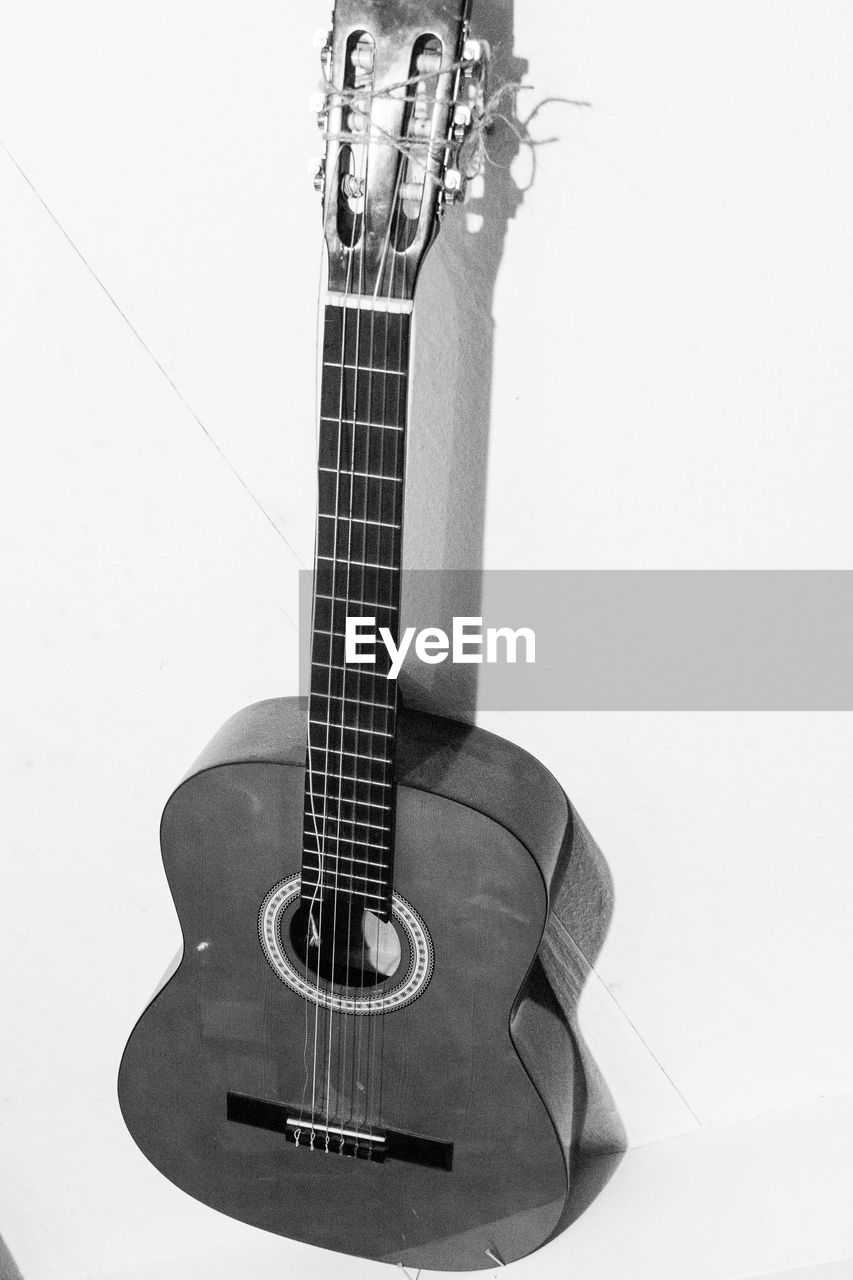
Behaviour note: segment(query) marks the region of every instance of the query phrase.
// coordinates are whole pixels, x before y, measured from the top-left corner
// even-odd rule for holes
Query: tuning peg
[[[307,171],[313,179],[313,184],[316,191],[320,193],[324,190],[326,165],[325,158],[318,156],[311,156],[307,162],[306,167]]]
[[[475,234],[479,233],[483,226],[484,222],[484,216],[479,213],[466,211],[465,218],[466,230],[471,234]]]
[[[466,198],[474,200],[478,200],[483,198],[485,193],[485,180],[482,173],[477,173],[468,180],[466,187]]]
[[[312,43],[315,48],[322,49],[328,45],[331,35],[331,28],[320,28],[314,30],[312,34]]]
[[[309,95],[308,102],[308,108],[315,116],[317,127],[322,130],[326,128],[327,122],[327,112],[328,108],[327,99],[324,93],[318,90]]]
[[[450,199],[458,199],[462,191],[462,177],[461,172],[457,169],[450,168],[446,170],[444,177],[444,190]]]
[[[463,61],[475,63],[481,60],[483,52],[483,42],[473,38],[469,38],[464,41],[462,55]]]
[[[369,75],[373,75],[375,51],[373,40],[368,36],[362,36],[351,53],[350,60],[354,68]]]

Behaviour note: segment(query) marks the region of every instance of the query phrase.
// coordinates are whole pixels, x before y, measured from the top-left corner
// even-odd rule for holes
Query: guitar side
[[[305,705],[296,699],[277,699],[246,709],[224,725],[168,803],[163,818],[163,857],[185,940],[182,961],[139,1020],[123,1056],[118,1089],[125,1122],[142,1151],[173,1182],[205,1204],[255,1226],[342,1252],[415,1266],[452,1270],[482,1269],[529,1254],[557,1229],[568,1194],[567,1151],[571,1138],[573,1048],[565,1022],[531,977],[547,915],[548,902],[563,872],[569,848],[569,809],[552,775],[528,754],[483,730],[412,712],[401,714],[398,733],[395,887],[425,920],[434,947],[434,971],[423,992],[404,1008],[370,1019],[338,1015],[334,1035],[381,1037],[381,1077],[370,1077],[388,1129],[418,1137],[451,1152],[443,1168],[399,1158],[376,1162],[294,1146],[273,1128],[229,1120],[229,1096],[299,1106],[318,1085],[312,1065],[317,1029],[314,1007],[284,984],[268,963],[258,937],[258,908],[276,882],[300,871]]]

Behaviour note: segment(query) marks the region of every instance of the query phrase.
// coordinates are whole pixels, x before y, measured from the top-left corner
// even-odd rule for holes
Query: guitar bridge
[[[308,1152],[348,1156],[381,1163],[387,1160],[396,1160],[418,1165],[448,1170],[452,1168],[453,1144],[432,1140],[390,1129],[359,1128],[353,1125],[338,1124],[316,1116],[306,1115],[285,1104],[229,1091],[226,1096],[228,1121],[281,1133],[288,1143]]]

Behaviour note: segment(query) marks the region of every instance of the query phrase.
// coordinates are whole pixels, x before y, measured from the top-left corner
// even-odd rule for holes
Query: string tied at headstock
[[[320,57],[324,75],[317,115],[326,146],[325,160],[316,179],[323,196],[330,278],[349,291],[411,298],[418,271],[447,206],[464,198],[468,183],[482,168],[487,44],[469,38],[467,0],[459,0],[457,10],[445,0],[412,4],[380,0],[337,0],[332,29]]]
[[[405,157],[423,165],[428,180],[444,193],[447,204],[463,199],[467,182],[482,172],[484,155],[484,132],[488,124],[485,108],[489,47],[485,41],[467,40],[462,57],[443,67],[437,54],[422,54],[421,64],[414,74],[399,82],[375,88],[369,83],[341,90],[325,77],[314,105],[324,141],[348,142],[355,133],[377,145],[392,147]],[[448,138],[432,137],[430,113],[431,99],[430,90],[440,75],[455,76],[455,90],[451,105],[451,129]],[[400,96],[412,109],[408,132],[396,136],[381,128],[372,118],[372,105],[375,101]],[[337,109],[348,119],[348,128],[334,133],[328,123]],[[441,174],[430,171],[425,162],[431,158],[443,161]]]

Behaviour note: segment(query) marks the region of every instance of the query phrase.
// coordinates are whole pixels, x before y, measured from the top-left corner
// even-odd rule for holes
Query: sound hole
[[[326,899],[323,903],[303,900],[291,917],[289,924],[290,944],[309,977],[318,974],[326,982],[354,988],[376,987],[395,975],[400,966],[403,949],[394,921],[384,922],[373,912],[342,896],[338,899],[336,911],[334,899]]]

